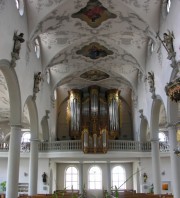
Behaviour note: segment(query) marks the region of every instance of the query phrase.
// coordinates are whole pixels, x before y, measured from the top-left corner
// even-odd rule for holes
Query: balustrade
[[[108,140],[108,150],[111,151],[122,151],[141,152],[150,152],[151,150],[151,142],[144,142],[121,140]],[[39,145],[39,152],[43,152],[68,151],[82,151],[82,141],[80,140],[69,140],[65,141],[45,142],[40,142]],[[169,144],[164,142],[160,142],[159,144],[159,148],[160,152],[169,152]],[[21,143],[21,152],[30,152],[30,143]],[[0,143],[0,152],[7,152],[9,149],[9,144],[7,143]]]

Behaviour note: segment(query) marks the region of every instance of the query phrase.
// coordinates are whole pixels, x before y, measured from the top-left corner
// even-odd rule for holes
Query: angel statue
[[[172,64],[176,63],[175,62],[175,60],[176,52],[174,50],[173,41],[175,38],[173,32],[170,32],[170,30],[168,30],[168,33],[164,33],[163,36],[163,41],[158,34],[157,32],[157,36],[163,45],[166,50],[168,54],[168,57],[166,57],[170,60],[172,60]]]
[[[175,57],[176,53],[174,51],[173,41],[175,38],[173,32],[168,31],[168,33],[164,33],[163,36],[164,38],[163,43],[165,44],[167,52],[168,52],[168,57],[166,57],[170,60],[173,58],[171,57]]]

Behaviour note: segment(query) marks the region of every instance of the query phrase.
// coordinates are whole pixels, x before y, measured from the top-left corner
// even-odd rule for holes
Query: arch
[[[8,88],[9,93],[10,105],[10,124],[13,125],[20,125],[21,123],[21,100],[20,89],[18,79],[15,71],[11,66],[9,61],[4,59],[2,60],[0,60],[0,69],[2,72],[6,80]],[[17,91],[14,91],[15,90]]]
[[[49,141],[49,126],[47,116],[44,116],[41,121],[41,125],[43,134],[43,140],[45,141]]]
[[[25,105],[26,103],[29,112],[30,122],[31,135],[31,139],[38,139],[38,116],[37,107],[35,102],[33,98],[33,96],[29,96],[26,100]]]
[[[149,132],[149,127],[148,122],[146,118],[147,117],[143,117],[141,120],[140,127],[140,141],[144,142],[149,140],[148,136]]]
[[[164,105],[163,101],[160,96],[156,96],[156,97],[153,101],[151,109],[151,122],[150,126],[151,136],[152,138],[158,140],[159,136],[158,138],[159,128],[159,121],[161,105]]]

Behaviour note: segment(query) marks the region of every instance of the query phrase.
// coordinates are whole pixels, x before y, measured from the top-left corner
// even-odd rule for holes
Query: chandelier
[[[170,100],[172,101],[179,102],[180,100],[180,77],[178,78],[177,78],[174,80],[168,83],[165,87],[166,95],[169,96]]]

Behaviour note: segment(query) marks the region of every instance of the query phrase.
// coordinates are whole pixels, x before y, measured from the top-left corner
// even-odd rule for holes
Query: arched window
[[[166,4],[167,13],[171,12],[170,11],[171,4],[171,0],[167,0],[167,6]]]
[[[115,186],[120,189],[126,189],[126,183],[124,183],[126,180],[126,176],[125,169],[123,167],[119,166],[115,166],[112,170],[111,179],[112,177],[112,188],[115,189]]]
[[[166,137],[165,133],[161,132],[159,132],[159,141],[162,142],[167,142],[167,135]]]
[[[16,6],[16,7],[18,10],[20,15],[22,16],[24,13],[24,0],[15,0]]]
[[[65,188],[68,189],[73,189],[78,190],[79,188],[79,173],[77,168],[73,166],[68,167],[65,171]]]
[[[88,174],[88,188],[91,189],[102,189],[102,173],[101,169],[97,166],[94,166],[90,168]]]
[[[37,37],[34,41],[34,48],[37,58],[40,58],[40,48],[39,39]]]
[[[21,142],[30,142],[31,135],[29,131],[27,131],[23,133],[21,140]]]

